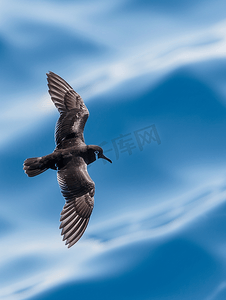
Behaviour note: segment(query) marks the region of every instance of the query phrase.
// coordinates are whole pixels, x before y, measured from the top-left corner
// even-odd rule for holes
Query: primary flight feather
[[[57,171],[57,179],[63,195],[66,201],[62,211],[60,220],[61,222],[60,229],[62,229],[61,234],[69,247],[75,244],[82,236],[87,226],[93,209],[94,203],[95,184],[90,177],[87,171],[87,165],[95,161],[96,157],[105,159],[111,162],[111,160],[104,155],[101,147],[94,145],[86,145],[84,139],[83,133],[84,127],[89,116],[89,112],[82,99],[64,79],[50,71],[47,75],[49,93],[53,102],[60,114],[55,130],[55,134],[56,148],[51,154],[41,157],[26,159],[24,163],[24,171],[29,177],[33,177],[42,173],[50,168]]]

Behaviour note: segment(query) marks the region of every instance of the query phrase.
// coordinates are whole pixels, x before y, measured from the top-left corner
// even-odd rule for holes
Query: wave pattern
[[[226,37],[225,0],[179,1],[138,1],[134,0],[118,1],[43,1],[11,0],[0,4],[0,102],[0,147],[1,157],[0,180],[0,238],[0,299],[9,300],[62,299],[65,295],[102,300],[108,299],[211,300],[225,299],[226,291],[225,277],[226,189],[225,155],[226,143],[225,133],[226,123]],[[76,246],[68,250],[61,241],[58,221],[64,202],[57,185],[56,174],[51,170],[33,179],[25,177],[22,169],[23,161],[28,157],[35,157],[47,154],[54,149],[53,134],[57,113],[48,96],[45,75],[48,71],[56,72],[66,79],[82,97],[91,114],[85,129],[86,144],[102,144],[114,163],[110,166],[97,160],[88,170],[95,182],[97,191],[96,205],[86,233]],[[143,141],[142,147],[135,143],[134,133],[154,124],[162,143]],[[124,136],[132,138],[133,148],[117,148],[117,141]]]

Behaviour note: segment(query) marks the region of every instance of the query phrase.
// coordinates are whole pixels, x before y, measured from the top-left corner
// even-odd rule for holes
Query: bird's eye
[[[100,152],[96,150],[94,153],[95,153],[96,155]]]

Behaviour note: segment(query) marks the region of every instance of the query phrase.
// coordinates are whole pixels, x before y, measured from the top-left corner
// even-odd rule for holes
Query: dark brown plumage
[[[82,236],[87,226],[93,209],[94,203],[95,184],[90,177],[87,171],[87,165],[95,161],[96,157],[105,159],[111,162],[103,153],[103,149],[95,145],[86,145],[84,141],[83,130],[89,115],[89,112],[82,99],[67,82],[53,72],[48,72],[47,76],[49,91],[52,100],[59,112],[60,116],[56,125],[55,134],[56,147],[52,154],[41,157],[26,159],[24,163],[24,171],[29,177],[33,177],[42,173],[50,168],[56,170],[58,182],[66,202],[61,213],[61,222],[60,229],[62,229],[63,240],[66,240],[66,244],[69,248],[76,243]]]

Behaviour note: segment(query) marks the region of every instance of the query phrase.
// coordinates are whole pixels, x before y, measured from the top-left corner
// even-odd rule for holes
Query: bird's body
[[[95,185],[87,171],[87,165],[95,161],[96,157],[105,159],[111,162],[103,153],[103,149],[95,145],[86,145],[84,139],[83,133],[84,127],[89,115],[89,112],[82,99],[72,88],[69,84],[60,77],[52,72],[48,72],[47,77],[50,96],[56,107],[60,113],[60,117],[56,125],[55,134],[56,148],[51,154],[41,157],[25,159],[24,168],[25,172],[29,177],[33,177],[42,173],[48,169],[52,169],[57,170],[57,179],[66,203],[61,213],[61,225],[63,238],[70,247],[78,241],[84,232],[88,224],[89,220],[94,204]]]

